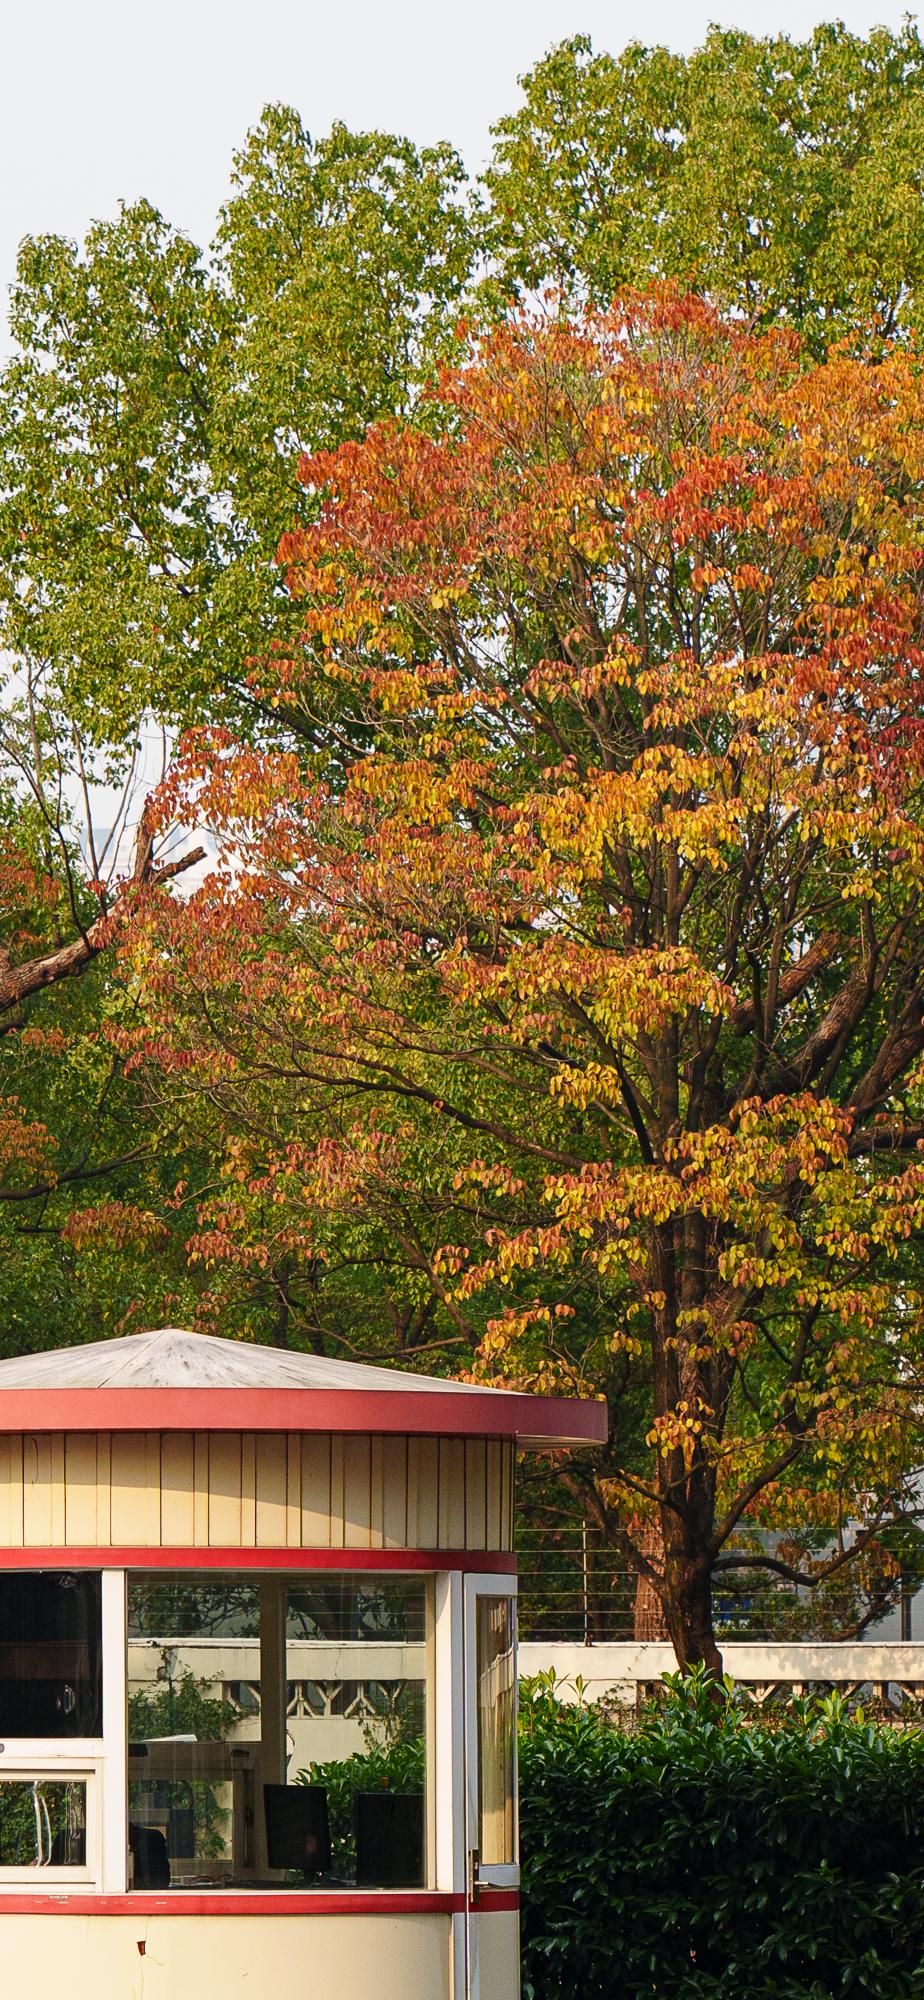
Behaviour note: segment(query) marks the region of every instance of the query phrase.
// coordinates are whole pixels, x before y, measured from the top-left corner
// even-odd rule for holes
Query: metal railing
[[[521,1638],[587,1644],[632,1638],[634,1631],[636,1580],[614,1552],[594,1547],[586,1532],[549,1532],[524,1525],[518,1530],[519,1605],[518,1616]]]
[[[599,1544],[587,1530],[550,1530],[521,1522],[518,1528],[519,1626],[522,1639],[589,1646],[634,1640],[636,1633],[637,1576],[615,1551]],[[730,1572],[713,1595],[715,1631],[723,1642],[829,1642],[840,1636],[812,1591],[780,1582],[758,1569]],[[910,1601],[902,1605],[901,1637],[910,1639]],[[666,1635],[653,1628],[638,1635],[653,1641]]]

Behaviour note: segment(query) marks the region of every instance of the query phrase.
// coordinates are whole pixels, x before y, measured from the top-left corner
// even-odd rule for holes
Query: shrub
[[[348,1757],[323,1763],[315,1762],[297,1773],[297,1783],[322,1785],[327,1792],[331,1834],[333,1872],[349,1880],[355,1872],[356,1860],[354,1817],[356,1796],[359,1792],[381,1789],[397,1793],[423,1792],[425,1784],[425,1751],[423,1737],[382,1744],[370,1737],[364,1749]]]
[[[754,1721],[730,1690],[701,1681],[671,1683],[665,1703],[647,1712],[629,1735],[592,1707],[559,1703],[550,1677],[523,1688],[520,1753],[524,2000],[708,2000],[921,2000],[924,1983],[924,1733],[872,1725],[835,1698],[802,1707],[780,1722]]]

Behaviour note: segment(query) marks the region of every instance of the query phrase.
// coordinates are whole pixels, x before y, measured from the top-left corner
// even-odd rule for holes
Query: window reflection
[[[0,1575],[0,1738],[92,1738],[101,1736],[101,1580],[98,1573],[20,1571]]]
[[[425,1882],[427,1584],[420,1579],[325,1573],[306,1577],[132,1577],[129,1581],[129,1875],[135,1888],[409,1886]]]
[[[514,1640],[515,1605],[512,1599],[481,1595],[476,1598],[476,1646],[478,1785],[481,1861],[491,1864],[506,1864],[515,1862],[515,1731],[516,1691]]]
[[[86,1780],[53,1781],[42,1779],[0,1777],[0,1868],[84,1868],[87,1856]]]
[[[426,1591],[422,1580],[369,1575],[314,1577],[289,1584],[286,1609],[287,1732],[292,1748],[290,1771],[299,1785],[325,1792],[329,1822],[332,1878],[348,1886],[384,1887],[421,1886],[426,1880]]]

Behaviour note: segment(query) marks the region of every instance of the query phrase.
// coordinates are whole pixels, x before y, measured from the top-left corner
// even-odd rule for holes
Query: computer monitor
[[[423,1886],[425,1880],[424,1815],[424,1793],[403,1794],[381,1790],[356,1793],[355,1820],[357,1862],[356,1885],[389,1888]]]
[[[313,1785],[286,1785],[273,1783],[263,1787],[267,1843],[267,1857],[270,1868],[297,1871],[307,1880],[328,1872],[331,1864],[331,1843],[327,1793],[325,1787]]]

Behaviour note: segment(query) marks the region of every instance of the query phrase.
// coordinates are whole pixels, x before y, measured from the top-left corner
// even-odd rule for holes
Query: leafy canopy
[[[843,331],[866,335],[920,324],[924,245],[921,160],[924,135],[924,52],[916,26],[908,20],[897,33],[879,27],[863,38],[838,23],[822,24],[802,43],[781,35],[759,40],[737,29],[713,29],[689,58],[634,42],[618,56],[594,52],[587,37],[576,36],[553,49],[523,80],[523,104],[499,122],[487,183],[490,199],[489,233],[500,296],[554,282],[606,305],[621,287],[670,276],[760,320],[794,323],[819,353]]]
[[[340,126],[315,143],[292,110],[269,108],[235,160],[233,188],[209,259],[144,201],[91,228],[82,249],[59,238],[26,239],[21,249],[10,317],[15,351],[0,384],[0,636],[11,653],[52,662],[61,699],[91,738],[120,745],[147,708],[171,725],[241,698],[249,653],[259,651],[281,617],[274,547],[298,510],[298,451],[337,442],[386,412],[407,408],[425,349],[450,314],[469,269],[471,250],[459,159],[445,146],[418,151],[409,141],[375,133],[354,136]]]
[[[731,1533],[769,1495],[782,1523],[824,1494],[833,1530],[851,1516],[871,1535],[909,1506],[905,1477],[921,1451],[917,1407],[922,1321],[916,1254],[924,1196],[920,1094],[924,1040],[920,693],[924,400],[913,354],[810,365],[790,335],[758,335],[668,291],[575,321],[523,319],[494,333],[442,379],[429,433],[387,424],[301,468],[318,519],[283,544],[306,644],[271,660],[263,698],[311,713],[337,695],[346,718],[326,775],[287,752],[255,751],[223,731],[194,734],[162,807],[210,822],[223,845],[222,867],[186,906],[172,905],[137,934],[163,1061],[242,1121],[230,1207],[261,1199],[309,1256],[318,1213],[386,1207],[401,1230],[408,1208],[437,1200],[452,1224],[427,1273],[450,1312],[487,1298],[480,1367],[518,1382],[599,1388],[614,1406],[613,1445],[597,1466],[595,1502],[637,1564],[655,1575],[681,1662],[713,1657],[708,1589],[722,1569],[772,1558],[728,1552]],[[654,1565],[624,1525],[632,1509],[658,1510],[665,1558]],[[617,1411],[642,1394],[646,1441],[624,1455]],[[421,1152],[419,1115],[445,1140]],[[343,735],[356,745],[343,780]]]

